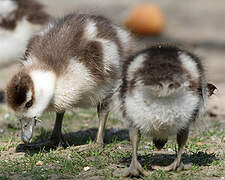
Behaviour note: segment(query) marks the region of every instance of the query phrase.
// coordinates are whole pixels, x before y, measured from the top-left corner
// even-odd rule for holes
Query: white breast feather
[[[73,108],[76,104],[77,105],[79,106],[83,97],[82,97],[86,92],[90,91],[95,88],[96,84],[94,80],[91,76],[89,69],[82,64],[74,57],[74,59],[71,59],[67,70],[63,75],[59,77],[56,84],[56,88],[53,102],[53,106],[59,111],[60,111]]]
[[[125,101],[126,113],[129,118],[128,119],[137,127],[143,132],[151,136],[159,138],[165,138],[169,136],[174,135],[181,129],[187,127],[194,109],[197,107],[199,101],[198,97],[190,92],[182,92],[178,93],[173,96],[165,98],[159,98],[148,96],[146,97],[141,91],[136,89],[132,94],[127,95]]]

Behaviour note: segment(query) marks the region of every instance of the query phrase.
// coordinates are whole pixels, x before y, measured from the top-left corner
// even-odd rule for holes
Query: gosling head
[[[14,111],[20,122],[22,131],[21,132],[21,138],[24,143],[28,143],[32,138],[33,130],[37,120],[43,113],[48,106],[51,100],[52,94],[50,91],[46,91],[45,89],[49,90],[50,86],[45,86],[48,84],[43,84],[43,81],[48,80],[49,77],[45,78],[41,75],[45,74],[41,72],[28,72],[24,69],[19,72],[13,76],[7,87],[7,96],[6,98],[8,106]],[[37,79],[43,79],[41,80],[38,83]]]

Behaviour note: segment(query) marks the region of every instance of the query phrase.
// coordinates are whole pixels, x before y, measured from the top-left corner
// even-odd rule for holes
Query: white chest
[[[95,100],[94,98],[97,93],[96,83],[92,77],[88,68],[83,65],[83,64],[78,62],[75,57],[71,59],[70,63],[65,73],[57,79],[55,92],[54,95],[53,101],[52,103],[54,108],[58,111],[63,111],[77,107],[85,108],[90,107],[93,103],[91,102]]]
[[[126,97],[125,104],[127,116],[132,123],[144,133],[154,137],[161,137],[161,138],[170,136],[176,134],[180,129],[188,126],[190,120],[194,110],[197,106],[199,101],[198,97],[190,92],[183,93],[177,94],[173,96],[161,98],[154,97],[150,96],[146,96],[139,91],[135,91]]]

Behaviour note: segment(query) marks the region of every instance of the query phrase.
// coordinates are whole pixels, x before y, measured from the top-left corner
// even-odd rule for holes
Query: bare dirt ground
[[[138,37],[137,49],[146,47],[154,42],[170,42],[184,44],[192,47],[195,53],[201,57],[207,71],[207,76],[210,82],[214,83],[218,89],[217,94],[211,98],[206,116],[195,125],[192,129],[188,144],[186,145],[185,154],[183,159],[185,163],[192,163],[191,169],[186,171],[171,173],[158,171],[154,172],[150,177],[140,177],[143,179],[189,179],[220,180],[225,179],[225,76],[225,25],[224,21],[225,13],[225,2],[222,0],[213,1],[209,0],[191,0],[187,1],[183,0],[155,0],[150,1],[160,6],[165,15],[166,21],[165,29],[161,36],[157,37]],[[120,122],[111,117],[108,126],[105,139],[106,145],[103,150],[94,149],[84,152],[78,153],[74,151],[72,146],[64,150],[60,149],[45,152],[41,151],[37,153],[36,151],[17,152],[20,144],[20,135],[19,126],[14,116],[8,110],[4,103],[0,108],[0,179],[93,179],[116,179],[113,175],[114,171],[120,170],[129,165],[131,158],[131,151],[127,131]],[[75,11],[105,15],[117,23],[122,25],[128,15],[130,10],[139,0],[133,0],[114,1],[106,0],[102,1],[98,0],[77,0],[79,1],[69,0],[65,1],[59,0],[38,0],[43,2],[50,13],[55,16],[60,16],[69,12]],[[94,110],[87,111],[81,110],[67,113],[64,122],[64,129],[65,139],[72,145],[77,145],[84,144],[93,140],[96,133],[97,121],[97,117]],[[151,142],[143,137],[140,147],[139,154],[139,158],[145,169],[151,170],[151,165],[168,165],[174,157],[174,140],[171,140],[162,151],[156,151]],[[37,128],[34,141],[40,141],[46,138],[54,123],[54,119],[53,115],[45,114],[43,123]],[[0,70],[0,89],[4,89],[8,80],[14,73],[17,69],[19,65],[14,65]],[[38,161],[44,162],[42,166],[37,166]],[[86,171],[83,167],[89,167],[90,169]],[[144,2],[150,2],[146,0]]]

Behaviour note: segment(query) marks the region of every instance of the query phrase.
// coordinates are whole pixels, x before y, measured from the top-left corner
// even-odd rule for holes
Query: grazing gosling
[[[49,24],[47,29],[32,38],[27,48],[21,70],[15,75],[9,83],[7,89],[7,100],[8,104],[20,119],[22,129],[22,133],[21,137],[24,143],[29,143],[32,137],[33,128],[38,118],[47,110],[56,112],[56,120],[49,144],[57,145],[62,142],[62,138],[61,129],[64,112],[77,107],[83,108],[87,108],[98,105],[99,125],[96,142],[102,144],[103,142],[103,132],[108,112],[107,102],[120,75],[121,62],[126,55],[131,49],[131,38],[129,33],[121,28],[113,24],[106,18],[99,16],[83,14],[71,14]]]
[[[25,52],[28,41],[33,35],[35,33],[39,31],[51,18],[48,14],[44,11],[43,6],[34,0],[1,0],[0,3],[0,68],[13,63],[19,58],[23,56],[24,52]]]
[[[129,168],[126,169],[123,175],[126,176],[137,176],[140,174],[147,175],[150,173],[143,169],[137,158],[138,145],[140,138],[140,134],[142,133],[153,138],[154,143],[159,150],[165,145],[169,136],[177,135],[177,142],[179,147],[176,160],[171,164],[163,169],[172,170],[182,169],[184,166],[181,161],[181,157],[183,149],[188,137],[189,127],[192,122],[195,122],[198,117],[203,114],[209,96],[212,95],[216,87],[211,84],[207,84],[206,81],[203,67],[200,60],[194,55],[186,51],[174,46],[164,45],[159,45],[157,46],[153,46],[136,54],[125,61],[122,72],[122,83],[114,95],[111,104],[112,107],[117,109],[123,122],[128,125],[130,138],[133,149],[133,154],[131,163]]]

